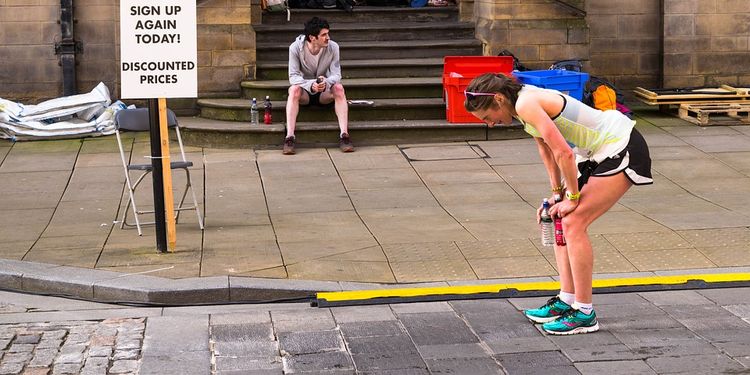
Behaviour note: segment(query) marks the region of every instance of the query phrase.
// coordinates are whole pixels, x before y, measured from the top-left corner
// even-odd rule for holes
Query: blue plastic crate
[[[582,101],[585,85],[589,78],[589,74],[587,73],[564,70],[532,70],[530,71],[514,71],[513,75],[521,82],[539,87],[557,90],[577,99]]]

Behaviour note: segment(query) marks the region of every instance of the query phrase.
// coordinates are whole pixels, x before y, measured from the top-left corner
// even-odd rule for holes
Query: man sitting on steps
[[[333,102],[338,120],[340,131],[339,145],[343,152],[352,152],[354,149],[348,133],[348,105],[343,86],[340,82],[341,78],[338,44],[330,40],[329,33],[330,27],[327,21],[318,17],[314,17],[305,23],[305,35],[299,35],[289,48],[289,81],[291,85],[288,91],[288,98],[286,108],[286,127],[287,131],[283,147],[283,154],[294,154],[295,137],[294,132],[300,105],[308,105],[329,106]]]

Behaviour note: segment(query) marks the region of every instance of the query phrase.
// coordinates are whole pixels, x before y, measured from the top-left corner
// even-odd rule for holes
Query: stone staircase
[[[371,100],[372,104],[350,104],[350,131],[356,143],[381,143],[395,140],[418,141],[444,141],[441,131],[451,140],[463,140],[473,137],[487,138],[487,128],[482,124],[450,124],[446,122],[442,88],[443,57],[453,55],[482,55],[482,45],[474,36],[474,24],[459,21],[458,9],[454,7],[423,8],[368,7],[362,6],[349,13],[337,10],[293,9],[290,23],[286,21],[286,14],[264,12],[262,24],[254,26],[256,34],[256,80],[241,81],[242,98],[201,98],[197,103],[200,110],[200,120],[194,119],[185,125],[187,142],[191,144],[218,146],[227,145],[280,144],[283,139],[288,82],[287,75],[288,46],[301,33],[304,22],[314,16],[324,17],[331,25],[331,38],[340,45],[343,82],[348,100]],[[298,114],[297,143],[328,143],[335,141],[338,128],[334,111],[330,108],[305,107]],[[256,97],[260,105],[267,94],[272,99],[274,125],[249,126],[250,99]],[[416,134],[419,139],[412,139],[384,132]],[[468,133],[463,137],[456,127],[465,129]]]

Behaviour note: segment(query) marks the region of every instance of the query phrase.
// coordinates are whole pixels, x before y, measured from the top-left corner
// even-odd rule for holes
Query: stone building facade
[[[625,89],[635,87],[677,87],[725,84],[750,87],[750,2],[746,0],[630,0],[626,2],[607,0],[460,0],[461,19],[475,21],[477,38],[484,42],[484,54],[492,55],[505,48],[511,51],[531,68],[544,69],[557,59],[580,58],[590,73],[606,77]],[[62,72],[53,46],[60,40],[59,0],[0,0],[0,98],[29,102],[60,96],[62,92]],[[200,97],[240,95],[240,80],[254,76],[255,38],[252,25],[259,22],[261,14],[257,0],[198,0],[198,80]],[[85,93],[102,80],[111,90],[114,98],[119,96],[119,0],[75,0],[75,37],[83,44],[83,52],[77,56],[77,89]]]

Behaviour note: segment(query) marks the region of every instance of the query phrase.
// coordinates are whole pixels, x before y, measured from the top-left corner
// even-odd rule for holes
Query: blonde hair
[[[487,93],[498,93],[507,97],[510,101],[512,106],[515,106],[519,92],[523,85],[515,80],[515,78],[503,74],[485,73],[473,79],[468,86],[466,92]],[[474,112],[480,110],[485,110],[493,106],[497,106],[493,96],[477,96],[470,99],[465,97],[464,107],[469,112]]]

